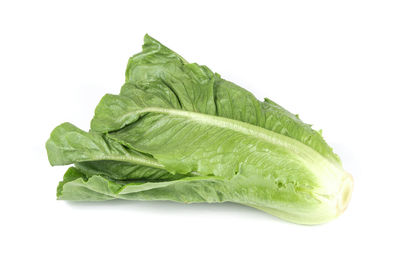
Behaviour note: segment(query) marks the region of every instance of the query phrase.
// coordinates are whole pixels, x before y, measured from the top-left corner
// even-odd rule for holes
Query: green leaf
[[[107,139],[104,135],[93,132],[86,132],[69,123],[63,123],[54,129],[49,139],[46,143],[46,147],[50,164],[53,165],[66,165],[78,162],[102,160],[110,160],[126,162],[157,168],[164,168],[157,161],[146,155],[124,147],[116,142]]]
[[[165,170],[160,169],[152,167],[140,165],[128,162],[123,162],[111,160],[100,160],[96,161],[82,162],[75,163],[75,166],[82,171],[87,175],[100,175],[108,177],[117,180],[142,180],[151,181],[170,180],[179,179],[185,177],[185,175],[176,174],[174,175]]]
[[[109,133],[109,137],[125,145],[138,151],[150,154],[168,170],[172,173],[186,174],[194,172],[203,175],[213,175],[223,178],[232,193],[237,193],[238,197],[232,197],[233,201],[245,201],[260,208],[284,208],[282,215],[288,213],[288,207],[296,205],[306,211],[308,216],[316,217],[313,212],[328,218],[336,217],[337,210],[338,191],[348,176],[341,168],[326,159],[309,147],[295,140],[268,130],[242,122],[214,116],[179,110],[167,109],[153,109],[136,122],[118,131]],[[241,193],[237,190],[246,190]]]
[[[64,176],[64,180],[59,183],[57,190],[57,198],[61,200],[91,201],[100,201],[116,199],[112,195],[111,189],[119,188],[119,186],[103,178],[99,177],[92,177],[87,179],[84,174],[75,168],[71,166],[67,171]]]
[[[166,180],[172,180],[181,178],[186,176],[178,174],[174,175],[164,170],[164,166],[148,155],[143,154],[125,147],[103,135],[93,132],[87,132],[83,131],[69,123],[64,123],[54,129],[46,145],[49,160],[51,165],[66,165],[75,163],[78,168],[87,175],[103,175],[118,180],[141,179],[145,179],[149,181]]]
[[[119,96],[106,94],[97,107],[91,125],[92,130],[104,133],[117,130],[137,120],[147,107],[182,109],[188,111],[220,116],[249,123],[295,139],[312,148],[331,161],[340,164],[340,160],[318,132],[312,129],[310,125],[303,123],[300,119],[266,97],[263,102],[258,101],[250,92],[232,83],[222,79],[218,74],[214,74],[206,67],[194,63],[190,64],[180,56],[146,34],[142,52],[130,58],[126,72],[126,83],[122,88]]]
[[[146,34],[143,47],[143,52],[136,55],[130,58],[126,71],[126,83],[147,89],[153,90],[156,82],[156,88],[163,91],[168,90],[174,94],[179,102],[180,107],[185,110],[205,113],[213,115],[216,111],[213,99],[214,75],[206,66],[200,66],[194,63],[192,64],[187,63],[183,58]],[[123,89],[120,94],[136,96],[131,91]]]
[[[100,175],[93,175],[88,177],[78,168],[70,167],[64,176],[64,180],[59,184],[57,194],[58,199],[63,200],[86,201],[100,201],[116,199],[139,200],[170,200],[178,202],[190,203],[197,202],[222,202],[226,200],[223,195],[219,190],[225,188],[221,180],[215,177],[187,177],[176,180],[162,182],[144,182],[129,180],[131,181],[118,182]]]

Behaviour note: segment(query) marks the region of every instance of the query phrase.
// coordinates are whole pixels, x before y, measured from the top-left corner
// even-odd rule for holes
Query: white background
[[[400,211],[399,135],[400,97],[397,92],[400,88],[400,10],[398,1],[141,1],[0,1],[0,98],[1,128],[0,255],[0,263],[351,263],[399,263]],[[150,202],[120,201],[78,204],[55,200],[56,186],[67,167],[52,167],[48,164],[44,145],[52,129],[61,122],[68,121],[87,130],[95,107],[104,93],[117,93],[124,80],[124,72],[128,58],[141,50],[142,39],[146,32],[179,53],[189,61],[206,65],[226,78],[250,90],[259,98],[268,97],[300,116],[306,122],[323,129],[325,138],[343,160],[344,167],[355,178],[355,188],[349,208],[342,216],[328,224],[310,227],[288,223],[251,208],[232,204],[211,204],[185,205],[168,202]]]

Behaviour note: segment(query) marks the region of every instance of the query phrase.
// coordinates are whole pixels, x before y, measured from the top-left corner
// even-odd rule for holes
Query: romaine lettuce
[[[260,102],[248,91],[223,79],[206,67],[193,63],[189,63],[180,56],[146,34],[142,52],[130,58],[126,72],[126,80],[119,95],[106,94],[96,108],[90,132],[85,132],[67,122],[55,128],[46,144],[49,160],[52,165],[76,164],[66,172],[56,194],[59,199],[92,201],[116,199],[155,200],[170,200],[180,202],[221,202],[230,201],[254,207],[290,221],[303,224],[316,224],[329,221],[343,212],[349,201],[353,185],[352,176],[343,170],[340,160],[319,134],[297,117],[269,99]]]

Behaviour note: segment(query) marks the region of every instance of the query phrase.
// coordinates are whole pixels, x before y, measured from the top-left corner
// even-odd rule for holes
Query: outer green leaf
[[[87,175],[100,175],[117,180],[143,180],[150,181],[171,180],[178,179],[186,176],[184,175],[176,174],[174,175],[165,170],[157,168],[135,164],[134,163],[109,160],[101,160],[97,161],[82,162],[76,163],[75,162],[75,166]]]
[[[194,63],[190,64],[180,56],[146,34],[142,53],[133,56],[129,61],[126,73],[126,84],[122,87],[120,95],[117,99],[112,95],[106,95],[96,108],[96,113],[90,126],[93,130],[101,132],[108,132],[120,129],[126,125],[136,121],[143,109],[148,107],[167,108],[173,108],[213,115],[217,115],[249,123],[295,139],[309,146],[333,162],[340,164],[339,158],[326,143],[320,134],[312,129],[310,125],[304,123],[297,117],[267,98],[262,102],[258,101],[251,93],[240,87],[223,79],[217,74],[212,73],[208,68]]]
[[[114,189],[119,187],[117,185],[103,178],[99,177],[92,177],[87,179],[84,174],[75,168],[71,167],[67,171],[64,176],[64,180],[60,182],[57,191],[57,198],[60,199],[70,200],[85,201],[100,201],[116,199],[112,195],[111,186],[114,186]]]
[[[289,220],[308,222],[334,218],[341,212],[342,193],[343,184],[348,185],[348,174],[337,165],[330,162],[313,149],[295,140],[268,130],[242,122],[219,117],[179,110],[152,108],[136,122],[118,131],[109,133],[110,137],[138,151],[150,154],[173,173],[185,174],[191,172],[195,172],[201,175],[214,175],[225,179],[227,188],[238,195],[231,197],[233,201],[244,203],[266,210],[274,209],[274,214]],[[299,212],[300,207],[303,212],[298,220]]]
[[[57,195],[58,199],[66,200],[87,201],[95,201],[110,200],[118,198],[132,200],[169,200],[188,203],[197,202],[224,202],[227,198],[218,190],[226,188],[221,180],[215,177],[188,177],[170,181],[160,182],[142,182],[134,181],[116,182],[103,176],[95,175],[88,177],[81,171],[78,168],[70,167],[64,176],[64,180],[59,184]],[[230,193],[225,191],[224,193]]]
[[[78,168],[88,176],[95,175],[102,175],[116,180],[139,179],[145,179],[149,181],[166,180],[172,180],[184,177],[178,174],[174,175],[164,170],[164,166],[151,157],[125,147],[114,141],[100,134],[92,132],[85,132],[69,123],[64,123],[54,129],[49,140],[46,144],[49,160],[52,165],[66,165],[75,163]]]
[[[154,89],[154,83],[158,84],[155,88],[163,90],[168,90],[176,95],[181,108],[185,110],[199,112],[214,115],[216,111],[214,101],[213,89],[214,85],[214,74],[205,66],[200,66],[196,64],[189,64],[180,56],[146,34],[142,52],[130,58],[126,71],[126,83],[132,84],[145,89]],[[121,94],[132,97],[137,95],[129,91],[122,89]]]
[[[164,168],[159,163],[150,157],[143,154],[127,148],[111,140],[107,140],[105,136],[94,132],[90,133],[83,131],[69,123],[63,123],[54,129],[49,139],[46,143],[46,147],[50,164],[53,165],[66,165],[78,162],[102,160],[110,160],[126,162],[148,166],[156,168]]]

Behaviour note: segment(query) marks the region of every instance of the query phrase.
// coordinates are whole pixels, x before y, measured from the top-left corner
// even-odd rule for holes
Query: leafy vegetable
[[[347,207],[352,189],[352,177],[343,170],[339,159],[323,139],[320,134],[285,109],[268,99],[261,102],[245,89],[223,79],[205,66],[190,63],[146,34],[142,52],[130,58],[126,72],[126,81],[119,95],[106,94],[96,108],[90,132],[85,132],[69,123],[64,123],[54,129],[46,145],[49,160],[52,165],[76,164],[66,172],[58,188],[57,198],[68,200],[87,200],[91,201],[117,199],[154,200],[170,200],[180,202],[236,202],[260,209],[287,220],[304,224],[316,224],[328,221],[336,217]]]

